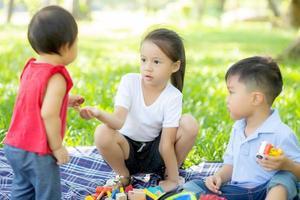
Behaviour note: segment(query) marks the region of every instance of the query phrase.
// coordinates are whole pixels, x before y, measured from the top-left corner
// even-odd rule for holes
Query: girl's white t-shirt
[[[153,141],[161,132],[162,128],[173,127],[178,127],[182,111],[182,93],[176,88],[172,84],[168,83],[164,90],[163,90],[159,96],[151,105],[147,106],[145,104],[142,89],[142,82],[141,75],[137,73],[130,73],[123,76],[119,85],[117,93],[115,99],[115,106],[120,106],[125,108],[129,111],[125,122],[123,126],[119,131],[122,134],[136,141],[144,142]]]

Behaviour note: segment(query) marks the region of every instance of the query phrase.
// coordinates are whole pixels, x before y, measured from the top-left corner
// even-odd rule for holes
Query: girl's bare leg
[[[199,128],[198,123],[194,117],[189,114],[185,114],[181,117],[180,121],[179,126],[176,137],[175,150],[176,155],[178,164],[178,166],[180,166],[186,158],[188,154],[194,145],[196,139],[198,134]]]
[[[95,144],[97,148],[100,152],[105,161],[107,161],[110,166],[118,175],[127,177],[129,176],[129,172],[125,164],[125,160],[128,159],[129,153],[129,145],[126,139],[117,131],[111,128],[104,124],[100,125],[96,128],[94,138],[95,136]]]

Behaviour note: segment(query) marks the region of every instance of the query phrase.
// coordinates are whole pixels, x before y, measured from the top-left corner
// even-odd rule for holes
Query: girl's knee
[[[197,137],[199,130],[199,126],[197,120],[190,114],[183,114],[180,120],[179,126],[185,133],[190,135],[192,137]]]
[[[95,144],[98,148],[102,149],[104,148],[108,148],[112,144],[114,139],[113,134],[114,134],[114,130],[107,126],[108,125],[102,124],[100,125],[98,125],[95,131],[94,138],[95,136]]]

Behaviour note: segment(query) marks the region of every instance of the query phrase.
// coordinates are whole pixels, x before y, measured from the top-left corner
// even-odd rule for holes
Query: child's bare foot
[[[178,186],[178,182],[170,180],[164,180],[159,182],[159,186],[161,186],[164,192],[166,192],[170,191],[174,189]]]
[[[178,176],[178,185],[183,185],[185,182],[185,178],[181,176]],[[165,180],[168,179],[168,176],[165,172],[164,178]]]

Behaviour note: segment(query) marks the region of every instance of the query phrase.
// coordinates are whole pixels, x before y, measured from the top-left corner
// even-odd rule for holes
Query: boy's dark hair
[[[60,49],[65,45],[72,46],[77,37],[78,31],[77,25],[74,18],[69,12],[62,8],[58,6],[49,6],[42,9],[35,14],[31,20],[29,25],[28,32],[28,39],[32,47],[37,53],[56,54],[60,55]]]
[[[260,89],[265,95],[267,99],[268,104],[271,106],[276,97],[281,93],[283,84],[282,77],[278,64],[270,57],[265,57],[256,56],[252,57],[246,58],[232,65],[228,70],[225,76],[226,82],[231,76],[235,75],[239,75],[239,81],[244,83],[247,88],[254,89]]]
[[[161,28],[152,31],[146,35],[146,36],[142,42],[148,40],[152,42],[156,45],[174,62],[180,61],[180,66],[179,70],[171,75],[171,82],[176,88],[182,92],[183,87],[184,83],[185,67],[186,63],[185,52],[184,46],[181,38],[177,33],[171,30],[163,28]]]

